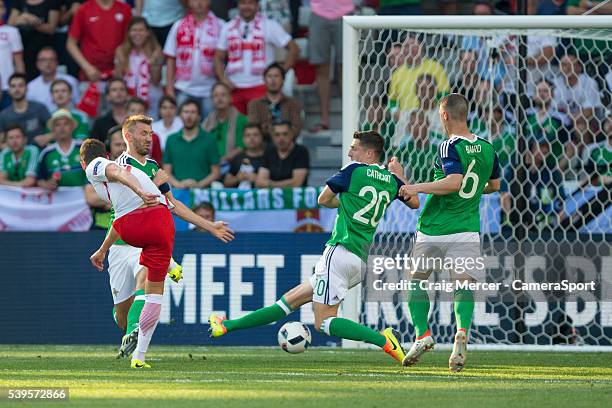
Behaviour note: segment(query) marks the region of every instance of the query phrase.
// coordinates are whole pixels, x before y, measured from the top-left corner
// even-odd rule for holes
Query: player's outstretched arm
[[[93,266],[101,272],[103,271],[103,265],[106,254],[111,246],[120,238],[119,235],[113,227],[111,226],[105,239],[100,247],[90,258]]]
[[[227,243],[234,239],[234,232],[229,228],[227,223],[223,221],[211,222],[201,217],[195,213],[184,204],[175,198],[174,197],[171,191],[164,194],[174,206],[174,212],[178,217],[207,231],[220,240]]]
[[[447,195],[459,191],[463,180],[463,175],[456,173],[454,174],[450,174],[440,180],[432,182],[409,185],[405,185],[400,188],[400,195],[406,199],[420,193],[439,195]]]
[[[501,184],[501,179],[490,179],[487,183],[483,191],[483,194],[488,194],[496,192],[500,190]]]
[[[326,186],[321,192],[318,198],[318,204],[325,207],[330,208],[338,208],[340,203],[336,195],[329,187],[330,186]]]
[[[158,196],[144,191],[138,179],[125,169],[113,163],[110,164],[105,167],[105,175],[110,182],[118,182],[130,188],[140,197],[146,205],[156,205],[159,203]]]

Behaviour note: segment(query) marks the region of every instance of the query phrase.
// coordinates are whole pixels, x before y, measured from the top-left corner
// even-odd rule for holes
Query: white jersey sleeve
[[[114,162],[102,157],[98,157],[90,162],[86,169],[86,175],[91,184],[109,182],[105,174],[106,167]]]

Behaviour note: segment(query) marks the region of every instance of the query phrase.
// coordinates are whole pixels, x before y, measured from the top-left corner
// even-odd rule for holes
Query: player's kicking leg
[[[285,317],[303,305],[312,301],[312,297],[313,289],[309,281],[300,284],[287,292],[273,305],[261,308],[238,319],[228,320],[214,313],[210,315],[209,320],[210,325],[209,332],[212,337],[219,337],[229,332],[255,327],[263,326],[272,323]]]
[[[350,288],[358,284],[362,279],[361,273],[364,266],[363,261],[356,255],[340,244],[333,246],[327,246],[323,256],[316,265],[313,277],[314,285],[313,301],[315,318],[315,329],[330,335],[352,340],[365,342],[376,345],[400,363],[404,360],[405,354],[392,328],[388,328],[383,331],[379,332],[348,319],[337,317],[338,308]]]

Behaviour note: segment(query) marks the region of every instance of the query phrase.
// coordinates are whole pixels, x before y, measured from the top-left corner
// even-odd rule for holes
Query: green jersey
[[[452,234],[464,232],[480,232],[480,215],[479,208],[481,196],[488,180],[500,178],[499,160],[490,142],[477,137],[471,141],[464,137],[452,135],[451,138],[439,145],[437,157],[434,166],[434,181],[440,180],[451,174],[463,174],[463,180],[460,191],[446,195],[428,195],[417,224],[417,230],[425,234],[434,236]]]
[[[154,178],[159,168],[156,162],[148,157],[145,162],[146,163],[141,163],[136,159],[130,155],[126,152],[123,152],[116,160],[117,163],[123,166],[130,166],[138,169],[142,171],[152,179]],[[112,224],[115,219],[114,210],[112,207],[110,211],[111,213],[109,223],[109,230]],[[162,193],[169,191],[169,185],[165,184],[158,187]],[[120,245],[126,245],[127,243],[120,239],[114,243]]]
[[[87,179],[85,173],[80,164],[80,151],[81,141],[73,140],[69,149],[64,152],[57,143],[47,146],[40,154],[37,178],[42,180],[57,179],[59,186],[83,186],[87,184]]]
[[[327,186],[336,194],[340,194],[339,199],[340,204],[331,237],[327,243],[329,245],[341,244],[350,251],[365,261],[377,227],[391,201],[398,198],[398,192],[403,182],[381,165],[374,164],[368,165],[363,163],[351,162],[326,181]]]
[[[37,173],[38,156],[39,152],[37,147],[30,145],[26,145],[21,155],[18,159],[9,148],[5,148],[0,154],[0,173],[5,173],[7,180],[13,182],[18,182],[24,180],[27,176],[36,177]]]

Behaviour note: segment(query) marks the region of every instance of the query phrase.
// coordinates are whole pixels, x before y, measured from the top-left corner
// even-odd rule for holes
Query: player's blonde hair
[[[122,128],[122,133],[125,138],[127,133],[132,133],[134,130],[134,126],[138,123],[143,123],[147,125],[151,126],[153,119],[146,115],[134,115],[127,117],[123,123]]]

